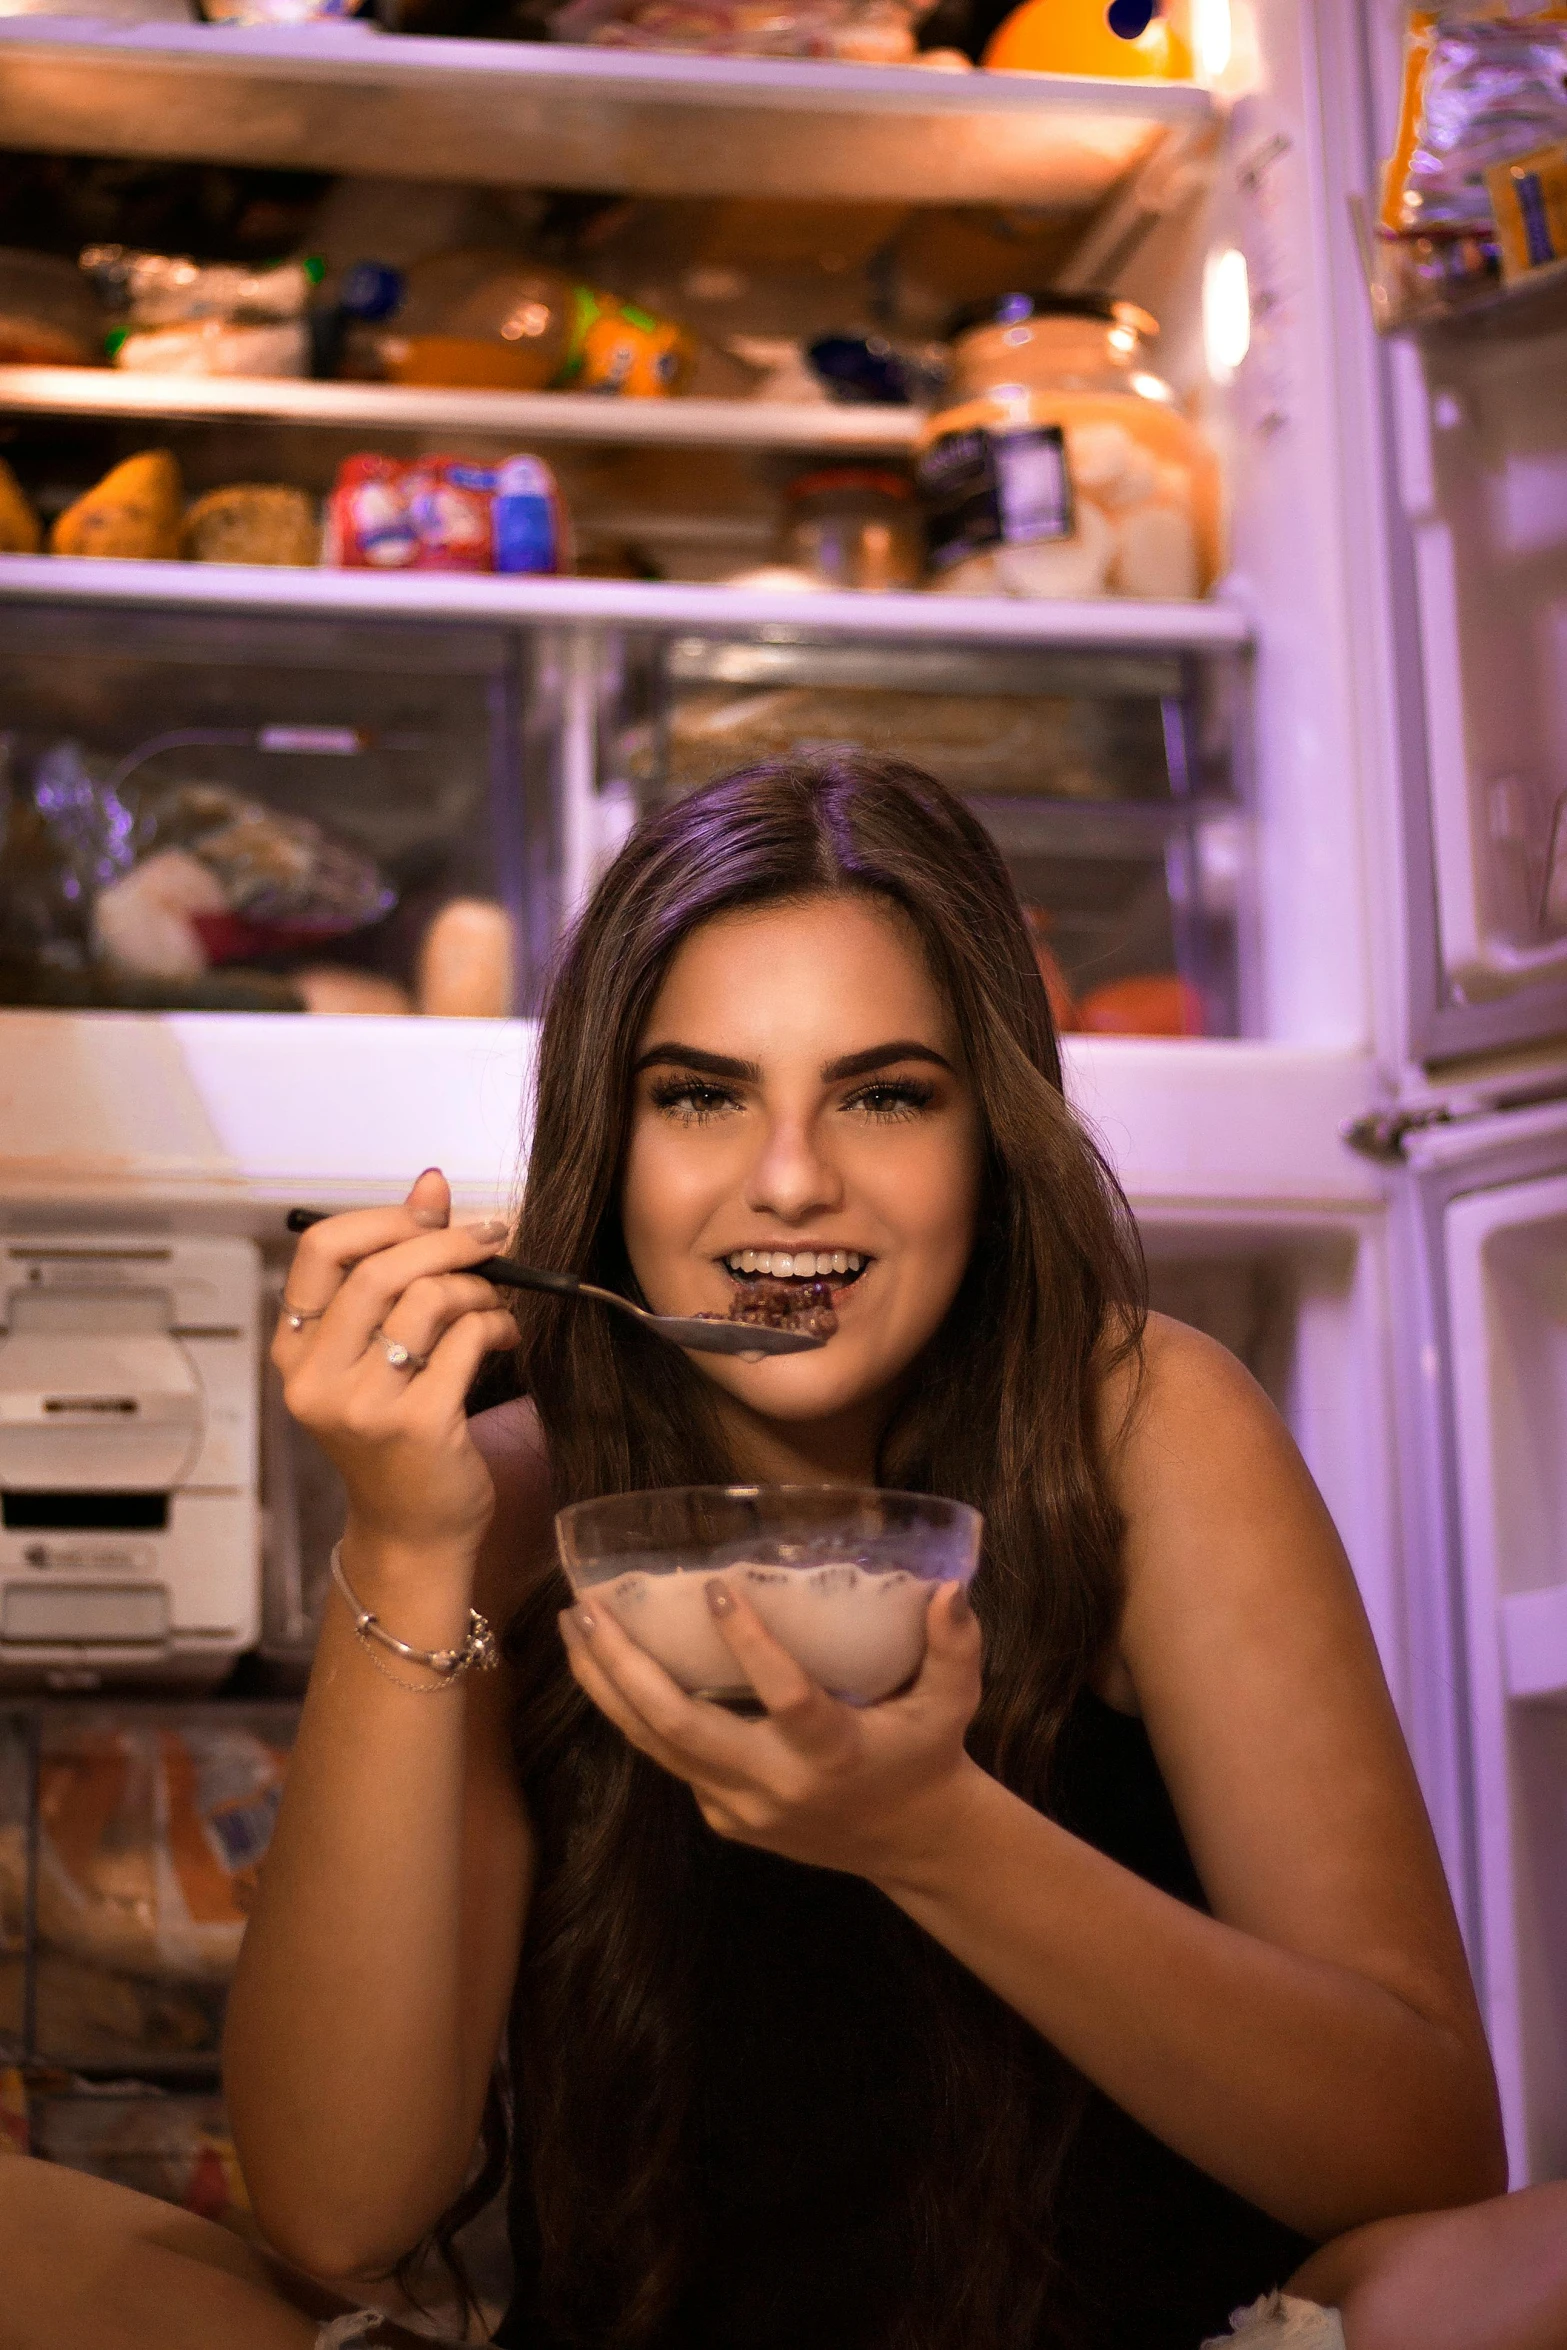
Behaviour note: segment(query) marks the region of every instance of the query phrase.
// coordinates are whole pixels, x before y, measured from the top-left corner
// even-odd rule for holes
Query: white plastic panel
[[[1470,1710],[1485,2005],[1500,2080],[1515,2183],[1567,2174],[1567,1443],[1567,1180],[1565,1176],[1484,1190],[1455,1201],[1446,1215],[1447,1277],[1457,1449],[1456,1471],[1469,1656]]]
[[[1153,1306],[1218,1338],[1251,1370],[1285,1418],[1326,1503],[1353,1567],[1395,1703],[1404,1714],[1409,1698],[1402,1573],[1392,1495],[1393,1451],[1383,1235],[1379,1222],[1348,1217],[1273,1223],[1240,1218],[1197,1223],[1146,1208],[1140,1212]]]
[[[1452,334],[1397,354],[1396,424],[1406,451],[1400,474],[1414,534],[1441,955],[1455,992],[1474,1001],[1567,980],[1567,413],[1560,396],[1567,341],[1565,328],[1546,335]]]

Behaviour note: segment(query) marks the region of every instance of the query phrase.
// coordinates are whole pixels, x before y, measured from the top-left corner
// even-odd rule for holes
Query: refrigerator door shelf
[[[1404,725],[1421,746],[1406,788],[1405,884],[1413,907],[1429,896],[1434,916],[1430,971],[1415,974],[1416,1050],[1425,1057],[1496,1048],[1567,1029],[1567,528],[1567,439],[1556,389],[1567,354],[1567,328],[1558,314],[1526,332],[1505,332],[1505,321],[1389,343],[1382,354],[1398,499],[1406,541],[1413,679],[1406,688]]]
[[[1567,1704],[1567,1448],[1567,1106],[1495,1118],[1467,1133],[1423,1136],[1412,1151],[1431,1317],[1419,1367],[1427,1398],[1437,1403],[1434,1507],[1445,1527],[1455,1668],[1472,1799],[1472,1947],[1497,2064],[1515,2182],[1561,2176],[1567,2163]]]

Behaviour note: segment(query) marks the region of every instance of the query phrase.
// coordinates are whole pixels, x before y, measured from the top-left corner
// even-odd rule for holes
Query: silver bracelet
[[[477,1610],[469,1609],[466,1635],[460,1647],[431,1651],[408,1645],[387,1632],[373,1612],[364,1608],[350,1586],[342,1566],[340,1541],[330,1551],[331,1576],[354,1618],[356,1634],[365,1645],[371,1661],[395,1685],[411,1693],[434,1694],[443,1692],[470,1670],[492,1671],[501,1660],[491,1625]],[[413,1683],[386,1671],[374,1654],[374,1643],[439,1676],[434,1683]]]

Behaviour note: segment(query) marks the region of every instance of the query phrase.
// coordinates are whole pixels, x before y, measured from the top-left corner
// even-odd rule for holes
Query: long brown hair
[[[698,926],[727,910],[855,893],[903,910],[950,1005],[982,1119],[986,1162],[976,1245],[959,1293],[880,1445],[881,1482],[958,1497],[984,1511],[987,1536],[973,1597],[985,1636],[984,1693],[968,1742],[975,1759],[1031,1803],[1046,1805],[1056,1735],[1119,1616],[1121,1523],[1108,1487],[1097,1421],[1104,1373],[1141,1346],[1143,1260],[1123,1195],[1065,1101],[1050,1010],[1011,880],[989,836],[958,799],[913,766],[846,750],[773,762],[724,778],[644,819],[598,886],[567,941],[541,1027],[532,1154],[516,1252],[617,1287],[631,1279],[618,1217],[635,1048],[673,955]],[[524,2252],[557,2337],[590,2350],[656,2350],[691,2264],[692,1914],[712,1843],[687,1790],[627,1745],[570,1680],[551,1616],[565,1595],[551,1574],[529,1593],[507,1643],[520,1681],[514,1744],[541,1855],[513,2010],[511,2054]],[[1073,2084],[1034,2034],[887,1904],[889,1948],[922,2007],[937,2129],[909,2228],[914,2277],[900,2342],[1037,2346],[1051,2327],[1050,2187],[1073,2107]],[[547,1436],[556,1501],[730,1476],[707,1383],[685,1358],[622,1321],[532,1295],[523,1302],[520,1374]]]

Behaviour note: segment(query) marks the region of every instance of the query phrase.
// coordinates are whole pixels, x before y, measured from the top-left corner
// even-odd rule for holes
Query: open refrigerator
[[[1551,882],[1567,805],[1567,308],[1501,304],[1486,320],[1379,340],[1370,319],[1349,199],[1372,192],[1397,101],[1401,13],[1393,0],[1230,0],[1203,85],[1134,92],[1058,78],[632,57],[309,31],[226,35],[233,63],[202,116],[190,53],[210,36],[166,25],[115,33],[35,17],[0,20],[0,138],[385,171],[390,127],[444,171],[520,175],[515,136],[526,127],[539,171],[596,186],[612,149],[622,186],[847,204],[965,197],[1051,208],[1069,227],[1062,282],[1102,286],[1158,314],[1163,368],[1217,447],[1226,483],[1229,567],[1201,603],[820,595],[661,580],[482,580],[9,557],[0,563],[0,681],[38,736],[89,697],[119,751],[142,750],[162,729],[227,730],[232,787],[319,809],[323,794],[414,890],[480,889],[510,911],[518,944],[513,1017],[281,1017],[263,1007],[157,1013],[20,1007],[0,1015],[0,1207],[7,1247],[126,1249],[224,1242],[247,1250],[255,1329],[264,1330],[287,1257],[282,1214],[295,1203],[331,1207],[399,1196],[410,1175],[437,1160],[473,1209],[507,1202],[524,1166],[530,1018],[558,929],[640,809],[705,770],[787,740],[858,739],[926,757],[971,797],[1006,852],[1069,980],[1148,967],[1171,970],[1200,1003],[1202,1035],[1068,1037],[1069,1086],[1119,1169],[1149,1251],[1154,1304],[1215,1333],[1251,1366],[1293,1428],[1349,1550],[1421,1776],[1486,2005],[1517,2179],[1567,2172],[1567,1509],[1557,1437],[1567,1400],[1567,908]],[[0,1915],[21,1966],[1,2031],[30,2062],[200,2080],[204,2049],[49,2045],[39,1990],[39,1792],[54,1738],[116,1697],[130,1720],[212,1682],[211,1659],[145,1642],[137,1660],[82,1635],[27,1648],[0,1640],[18,1727],[7,1787],[26,1896]],[[231,1637],[224,1694],[194,1703],[285,1705],[307,1658],[338,1501],[257,1363],[254,1424],[261,1465],[247,1565],[256,1604]],[[629,422],[573,409],[557,430],[684,436],[692,460],[732,486],[735,447],[813,446],[798,411]],[[315,397],[257,388],[244,429],[315,444],[338,428]],[[80,414],[103,388],[0,382],[16,416]],[[881,417],[829,411],[860,450],[898,443]],[[235,93],[260,89],[292,102],[268,117]],[[373,975],[407,983],[416,948]]]

